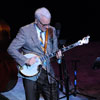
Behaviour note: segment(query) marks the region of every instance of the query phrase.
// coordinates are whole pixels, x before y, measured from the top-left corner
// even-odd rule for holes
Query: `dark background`
[[[100,22],[99,19],[100,15],[99,14],[99,2],[95,0],[67,0],[57,0],[53,1],[43,0],[29,1],[29,0],[27,1],[23,1],[17,2],[19,1],[14,1],[10,2],[4,1],[0,3],[0,19],[2,19],[7,22],[11,29],[11,37],[14,38],[18,31],[21,26],[28,24],[34,21],[34,12],[37,8],[42,7],[47,7],[50,11],[52,15],[51,25],[55,26],[55,25],[58,21],[61,25],[61,31],[60,38],[63,39],[67,40],[69,42],[73,42],[82,38],[85,36],[89,35],[91,36],[90,41],[99,41],[99,31],[100,33],[99,26],[100,26],[99,23]]]
[[[70,75],[70,79],[74,79],[74,72],[72,64],[72,60],[80,60],[80,62],[78,68],[78,78],[77,76],[78,83],[78,87],[82,88],[81,90],[84,94],[88,94],[92,96],[96,96],[100,97],[100,70],[93,70],[92,67],[96,58],[100,55],[100,39],[99,35],[100,31],[99,26],[100,20],[100,12],[99,8],[100,8],[99,0],[73,0],[45,0],[23,1],[20,0],[20,2],[15,0],[11,1],[7,1],[2,0],[4,1],[0,1],[0,20],[4,20],[10,26],[11,30],[11,38],[13,39],[16,35],[20,27],[30,23],[34,21],[34,12],[37,8],[45,6],[49,9],[52,15],[51,25],[55,26],[57,22],[61,23],[61,30],[60,39],[64,39],[67,40],[66,43],[72,43],[77,41],[85,36],[90,35],[90,41],[89,45],[86,45],[78,47],[69,51],[65,54],[67,65],[70,70],[68,71]],[[17,70],[15,65],[16,64],[12,62],[12,60],[5,51],[6,51],[5,46],[7,49],[8,43],[6,47],[3,43],[2,42],[2,47],[0,44],[0,50],[3,52],[0,52],[0,57],[1,57],[0,61],[1,63],[0,68],[0,73],[1,75],[0,80],[1,91],[5,89],[4,86],[7,87],[9,81],[12,81],[12,79],[16,79],[17,73],[16,75]],[[57,71],[56,67],[55,65],[55,70]],[[99,42],[95,42],[95,41],[99,41]]]

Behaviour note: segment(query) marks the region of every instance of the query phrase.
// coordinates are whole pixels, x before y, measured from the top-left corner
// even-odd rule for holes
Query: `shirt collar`
[[[39,34],[41,31],[35,23],[35,25],[36,29]]]

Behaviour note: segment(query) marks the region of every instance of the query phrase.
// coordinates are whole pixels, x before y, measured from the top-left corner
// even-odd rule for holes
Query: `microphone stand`
[[[69,75],[68,77],[66,70],[67,72],[66,68],[66,64],[64,60],[64,56],[62,56],[62,58],[58,60],[59,70],[60,83],[59,81],[58,84],[59,82],[58,87],[60,85],[60,88],[59,88],[61,92],[63,92],[63,94],[67,95],[64,97],[67,97],[67,100],[69,100]],[[58,47],[61,48],[61,44],[62,44],[59,39],[61,29],[61,25],[58,21],[58,23],[56,23],[56,34],[58,41]],[[63,90],[63,85],[65,85],[65,92],[67,93],[64,93]],[[64,45],[66,41],[63,41],[63,45]],[[63,78],[63,72],[64,74],[64,81]],[[60,84],[62,81],[64,84]],[[64,98],[62,97],[60,98],[58,99],[60,99]],[[59,61],[60,61],[60,62],[59,63]],[[62,67],[62,65],[63,65],[63,66]]]
[[[62,47],[61,46],[59,38],[61,30],[61,25],[58,21],[55,26],[56,30],[56,34],[58,42],[58,48]],[[61,82],[63,80],[62,77],[62,70],[61,63],[57,63],[59,64],[59,75]],[[59,88],[62,92],[63,90],[63,85],[60,85],[60,87],[58,83]]]
[[[65,94],[64,95],[66,96],[62,96],[60,99],[67,97],[67,99],[65,100],[69,100],[69,91],[70,93],[69,86],[69,77],[67,69],[65,59],[64,61],[64,56],[63,54],[61,61],[60,65],[62,65],[60,67],[62,68],[60,72],[63,72],[64,78],[64,81],[62,78],[60,79],[62,79],[61,82],[63,80],[63,84],[64,83],[63,85],[61,84],[63,89],[63,87],[64,84],[65,87]],[[62,92],[64,91],[62,90],[61,90]]]
[[[60,62],[59,65],[59,73],[60,81],[63,81],[62,76],[62,67]],[[59,87],[62,92],[63,90],[63,85],[59,85],[61,86]]]
[[[67,100],[69,100],[69,77],[68,72],[66,66],[65,59],[64,61],[64,56],[62,56],[62,65],[64,77],[64,83],[66,94]]]

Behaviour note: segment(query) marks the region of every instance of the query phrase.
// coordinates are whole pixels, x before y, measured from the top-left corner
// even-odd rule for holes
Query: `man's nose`
[[[45,28],[48,29],[49,27],[49,25],[46,25]]]

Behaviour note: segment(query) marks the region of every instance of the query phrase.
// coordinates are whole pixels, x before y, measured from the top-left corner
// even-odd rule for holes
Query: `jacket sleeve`
[[[25,43],[25,34],[23,29],[21,28],[16,36],[15,40],[14,38],[13,40],[9,46],[7,50],[8,54],[12,56],[13,59],[14,57],[14,59],[19,65],[23,66],[25,63],[27,59],[24,55],[19,52],[19,50]]]

